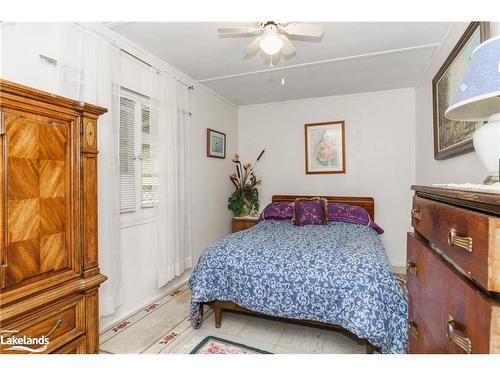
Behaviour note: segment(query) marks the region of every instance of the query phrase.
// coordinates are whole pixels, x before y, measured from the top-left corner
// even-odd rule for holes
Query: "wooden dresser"
[[[0,220],[1,224],[0,247],[0,328],[3,341],[0,352],[5,354],[28,353],[99,353],[99,339],[98,286],[107,279],[99,272],[97,241],[97,126],[98,116],[106,112],[104,108],[77,102],[0,79],[0,145],[2,151],[0,155]],[[12,337],[49,338],[49,344],[20,345],[28,348],[11,349]]]
[[[256,217],[234,217],[232,220],[232,233],[233,233],[253,227],[257,222],[258,218]]]
[[[411,214],[414,233],[408,233],[407,252],[407,285],[409,293],[409,319],[408,328],[410,353],[500,353],[500,194],[424,186],[412,186],[415,192]]]

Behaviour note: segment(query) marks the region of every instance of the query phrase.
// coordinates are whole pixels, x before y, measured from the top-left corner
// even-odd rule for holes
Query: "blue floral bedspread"
[[[326,225],[295,226],[289,221],[270,221],[261,222],[251,229],[235,233],[212,245],[205,250],[193,271],[188,284],[192,292],[190,318],[196,328],[201,324],[201,303],[214,300],[231,301],[250,310],[281,317],[319,321],[339,325],[361,338],[365,338],[385,353],[405,353],[407,346],[407,298],[393,276],[382,242],[374,230],[365,226],[341,222],[330,222]]]

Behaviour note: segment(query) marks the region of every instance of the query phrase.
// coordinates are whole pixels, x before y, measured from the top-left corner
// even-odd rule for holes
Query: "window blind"
[[[153,160],[151,150],[151,138],[152,134],[151,129],[151,115],[150,108],[142,104],[141,109],[141,188],[142,192],[141,199],[141,207],[152,207],[156,204],[157,200],[158,170],[158,165],[157,161]]]
[[[120,120],[119,141],[120,153],[119,151],[120,177],[120,212],[128,212],[135,211],[136,206],[135,189],[135,164],[134,160],[135,146],[135,102],[125,97],[120,97]]]

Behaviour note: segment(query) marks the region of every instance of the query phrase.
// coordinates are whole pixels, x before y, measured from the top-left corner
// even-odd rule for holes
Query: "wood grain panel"
[[[413,217],[412,224],[414,228],[432,243],[438,247],[472,278],[486,289],[491,291],[500,292],[500,284],[497,273],[489,269],[489,264],[496,259],[500,259],[500,243],[494,239],[499,236],[500,218],[423,198],[416,196],[413,202],[413,209],[421,212],[421,219]],[[472,243],[472,252],[460,247],[449,243],[450,230],[454,229],[459,236],[469,238]]]
[[[83,153],[82,158],[83,182],[83,211],[84,219],[83,224],[84,241],[83,245],[85,250],[84,265],[84,270],[96,266],[98,261],[97,246],[97,212],[95,208],[97,205],[97,186],[95,182],[97,179],[97,159],[95,153]],[[89,341],[90,337],[86,340]]]
[[[0,238],[0,293],[6,282],[5,265],[7,262],[7,249],[8,243],[7,236],[8,238],[7,227],[7,218],[8,196],[5,196],[5,188],[8,186],[6,172],[8,156],[7,155],[7,140],[5,134],[5,114],[0,111],[0,131],[2,135],[0,138],[1,145],[0,154],[0,188],[2,192],[0,195],[0,229],[1,233]]]
[[[374,206],[374,199],[370,197],[362,197],[340,196],[327,196],[319,195],[320,198],[325,198],[330,203],[341,203],[355,205],[366,209],[373,221],[375,219],[374,214],[375,209]],[[311,199],[309,198],[317,197],[318,195],[272,195],[272,202],[293,202],[295,199],[300,198]]]
[[[257,219],[232,218],[232,233],[238,232],[239,231],[248,229],[252,227],[257,223]]]
[[[64,161],[48,160],[40,160],[40,172],[39,195],[41,198],[45,198],[66,197],[66,164]]]
[[[5,113],[5,128],[9,138],[9,148],[8,153],[10,158],[39,159],[39,126],[35,123],[30,122],[18,116],[12,115],[8,113]]]
[[[63,125],[57,125],[53,124],[51,125],[40,125],[40,131],[39,129],[40,137],[39,141],[40,153],[39,158],[45,160],[54,160],[65,161],[67,152],[66,150],[67,142],[67,126]]]
[[[98,289],[94,288],[85,292],[86,320],[86,329],[87,333],[86,342],[86,353],[99,353],[99,308]]]
[[[42,236],[40,242],[40,271],[43,272],[56,271],[64,269],[68,267],[68,253],[66,249],[64,234],[58,234],[46,236]]]
[[[39,194],[39,164],[38,160],[29,159],[13,158],[9,157],[8,164],[8,183],[9,199],[14,200],[34,198],[38,198]]]
[[[66,205],[65,199],[61,198],[41,198],[40,201],[40,231],[41,235],[45,235],[61,233],[65,232],[66,208],[65,203]]]
[[[40,234],[40,222],[39,218],[40,208],[40,204],[38,199],[27,199],[25,200],[9,200],[8,205],[8,219],[9,243],[30,239],[38,238]]]
[[[6,283],[5,288],[14,285],[37,275],[40,270],[40,245],[38,239],[33,239],[11,243],[10,242],[8,249],[8,266],[6,269]]]
[[[85,354],[86,352],[86,338],[83,336],[79,338],[75,340],[74,340],[53,352],[55,354]]]

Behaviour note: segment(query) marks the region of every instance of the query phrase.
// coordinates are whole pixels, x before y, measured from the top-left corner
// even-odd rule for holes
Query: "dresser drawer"
[[[409,353],[500,353],[500,304],[479,291],[471,282],[461,275],[439,255],[412,234],[408,234],[408,260],[414,263],[416,270],[416,275],[408,271],[409,309]]]
[[[76,338],[84,333],[84,301],[83,296],[79,295],[34,311],[20,317],[17,317],[2,324],[3,337],[3,341],[0,347],[2,354],[25,354],[32,351],[26,350],[15,350],[9,349],[12,345],[7,341],[14,336],[18,338],[25,336],[28,338],[37,338],[39,342],[29,345],[22,345],[34,350],[33,353],[49,353]],[[49,342],[45,345],[40,341],[44,337],[48,338]]]
[[[415,229],[437,247],[468,275],[487,290],[496,292],[500,292],[500,218],[415,196],[413,200],[412,217],[412,224]]]
[[[85,337],[83,336],[76,339],[60,348],[54,351],[53,353],[58,354],[85,354],[86,352],[86,344]]]

